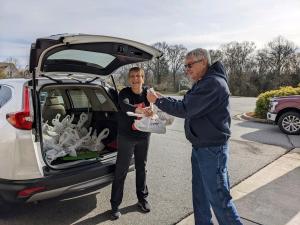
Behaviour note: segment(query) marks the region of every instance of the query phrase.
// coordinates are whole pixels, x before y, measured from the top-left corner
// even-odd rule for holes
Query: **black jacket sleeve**
[[[129,97],[127,95],[126,91],[120,91],[118,101],[121,111],[125,112],[125,113],[129,111],[130,112],[135,112],[136,106],[135,106],[131,104],[130,105]]]

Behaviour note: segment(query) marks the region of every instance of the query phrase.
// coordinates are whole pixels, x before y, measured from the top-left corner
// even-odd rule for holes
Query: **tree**
[[[213,63],[217,61],[222,61],[223,57],[222,51],[220,50],[209,50],[209,52],[211,59],[211,63]]]
[[[247,42],[231,42],[227,44],[221,45],[221,49],[223,57],[223,61],[229,75],[229,85],[233,95],[246,95],[250,88],[250,84],[249,77],[246,73],[250,73],[253,67],[254,63],[254,59],[253,54],[256,47],[254,43],[245,41]]]
[[[2,79],[6,78],[6,76],[2,70],[0,70],[0,79]]]
[[[176,73],[183,67],[183,63],[187,50],[183,45],[173,45],[168,48],[168,59],[171,72],[173,80],[173,86],[174,90],[177,90],[178,84],[177,86],[176,79]]]
[[[256,55],[257,67],[257,72],[259,76],[260,87],[260,91],[264,91],[280,87],[281,86],[296,85],[300,78],[299,69],[298,71],[300,58],[298,57],[296,52],[296,48],[294,44],[283,37],[279,36],[266,45],[266,47],[258,51]]]
[[[149,63],[149,67],[153,72],[153,73],[156,78],[157,84],[161,84],[162,80],[162,75],[168,75],[169,70],[168,61],[168,51],[169,45],[165,42],[158,42],[153,45],[153,47],[157,48],[158,50],[162,51],[163,55],[159,58],[158,59],[154,59],[150,62]]]
[[[268,43],[267,47],[267,51],[269,62],[269,64],[273,70],[274,71],[280,76],[283,72],[287,71],[290,69],[291,63],[295,58],[295,54],[296,48],[294,44],[283,37],[279,36],[272,41]]]
[[[291,85],[297,87],[295,86],[299,86],[300,88],[300,52],[297,52],[296,55],[295,59],[293,63],[293,65],[294,71],[292,72],[290,82],[291,80]]]
[[[269,71],[272,76],[270,81],[273,82],[274,87],[278,87],[282,85],[287,85],[290,79],[289,75],[293,73],[296,69],[292,66],[295,65],[296,59],[296,47],[294,43],[289,41],[281,36],[279,36],[267,44],[267,47],[263,50],[265,54],[267,67],[268,67]]]

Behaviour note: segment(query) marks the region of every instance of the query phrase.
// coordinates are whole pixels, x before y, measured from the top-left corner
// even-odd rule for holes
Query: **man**
[[[191,89],[186,94],[182,100],[178,100],[171,98],[166,98],[155,92],[148,92],[147,97],[148,101],[156,104],[161,110],[178,117],[185,118],[185,133],[186,137],[192,144],[192,154],[191,158],[192,168],[192,188],[194,215],[196,225],[213,225],[210,207],[211,206],[220,225],[242,225],[241,221],[230,195],[229,190],[229,182],[227,166],[228,156],[228,140],[230,136],[230,126],[231,120],[229,110],[229,96],[230,94],[227,82],[227,76],[223,66],[219,61],[211,65],[210,55],[207,50],[199,48],[187,53],[185,60],[185,68],[187,73],[195,83]]]

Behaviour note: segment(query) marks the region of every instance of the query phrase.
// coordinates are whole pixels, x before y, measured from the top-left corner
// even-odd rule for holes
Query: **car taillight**
[[[30,98],[29,89],[28,87],[24,87],[23,96],[23,111],[20,112],[8,113],[6,116],[7,121],[13,126],[19,129],[25,130],[29,130],[32,129],[32,118],[30,114]]]
[[[23,197],[28,197],[34,194],[35,193],[45,190],[47,188],[40,186],[42,187],[32,187],[24,189],[18,192],[18,197],[25,198]]]
[[[7,121],[12,125],[17,128],[19,129],[28,130],[32,129],[32,119],[29,112],[17,112],[15,113],[8,113],[6,116]]]

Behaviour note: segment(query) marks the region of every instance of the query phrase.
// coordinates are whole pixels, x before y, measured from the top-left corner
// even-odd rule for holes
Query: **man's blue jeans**
[[[242,225],[241,221],[230,195],[229,188],[230,188],[227,168],[228,154],[228,144],[225,145],[210,147],[193,148],[191,160],[192,166],[192,182],[193,202],[195,222],[195,225],[212,225],[212,215],[210,209],[211,206],[220,225]]]

